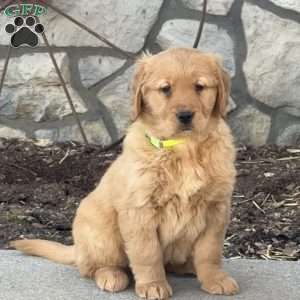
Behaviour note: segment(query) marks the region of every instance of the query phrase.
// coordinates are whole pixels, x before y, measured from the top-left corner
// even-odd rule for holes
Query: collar
[[[182,139],[175,139],[161,140],[157,138],[150,136],[147,134],[145,134],[146,137],[153,146],[158,149],[171,149],[175,146],[179,144],[183,144],[184,142],[184,140]]]

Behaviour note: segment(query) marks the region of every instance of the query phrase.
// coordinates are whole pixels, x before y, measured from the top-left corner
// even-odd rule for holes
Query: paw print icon
[[[35,47],[39,44],[39,39],[38,34],[42,34],[44,31],[44,26],[40,23],[36,23],[36,19],[32,16],[28,16],[27,18],[20,17],[16,17],[13,24],[11,23],[7,24],[5,28],[6,32],[11,35],[11,43],[12,47],[17,48],[23,46]]]

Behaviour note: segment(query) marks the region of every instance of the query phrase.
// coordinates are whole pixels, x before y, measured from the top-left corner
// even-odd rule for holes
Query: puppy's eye
[[[198,93],[202,92],[204,88],[204,87],[205,86],[200,83],[196,83],[195,86],[195,91]]]
[[[171,92],[171,86],[168,84],[160,87],[160,91],[167,96],[170,96]]]

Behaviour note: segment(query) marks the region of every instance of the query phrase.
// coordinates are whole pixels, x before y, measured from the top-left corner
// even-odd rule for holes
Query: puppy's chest
[[[163,207],[170,202],[174,202],[174,199],[180,199],[180,203],[186,207],[186,204],[190,203],[191,199],[196,195],[201,195],[202,192],[208,184],[209,180],[208,174],[205,172],[205,168],[199,164],[191,162],[186,162],[178,160],[172,160],[162,163],[156,170],[153,177],[154,190],[153,199],[159,207]]]
[[[208,176],[202,166],[190,163],[185,163],[181,161],[170,161],[164,165],[162,164],[160,169],[157,173],[155,184],[156,187],[153,199],[154,203],[158,208],[159,218],[159,230],[161,242],[166,245],[186,234],[193,235],[192,239],[196,238],[205,225],[205,213],[206,207],[204,191],[209,181]]]
[[[201,201],[201,199],[191,199],[191,203],[185,203],[181,201],[181,199],[174,195],[174,198],[167,202],[165,206],[159,209],[159,228],[158,228],[161,244],[165,247],[176,240],[181,239],[185,239],[190,242],[196,239],[200,232],[204,229],[205,225],[206,204],[205,200]]]

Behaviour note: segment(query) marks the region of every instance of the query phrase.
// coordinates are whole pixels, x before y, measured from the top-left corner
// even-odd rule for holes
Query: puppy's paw
[[[169,298],[172,294],[172,290],[170,286],[167,281],[156,281],[158,282],[154,282],[146,284],[137,284],[136,287],[136,292],[139,297],[149,299],[165,299]]]
[[[95,275],[95,279],[96,283],[101,290],[103,290],[111,292],[118,292],[123,290],[126,289],[129,283],[128,275],[121,269],[117,268],[109,267],[104,267],[106,268],[101,268],[96,271]]]
[[[226,295],[233,295],[239,292],[239,287],[237,283],[234,279],[223,272],[219,272],[221,273],[218,273],[214,276],[210,278],[206,278],[206,279],[202,281],[201,289],[211,294]]]

